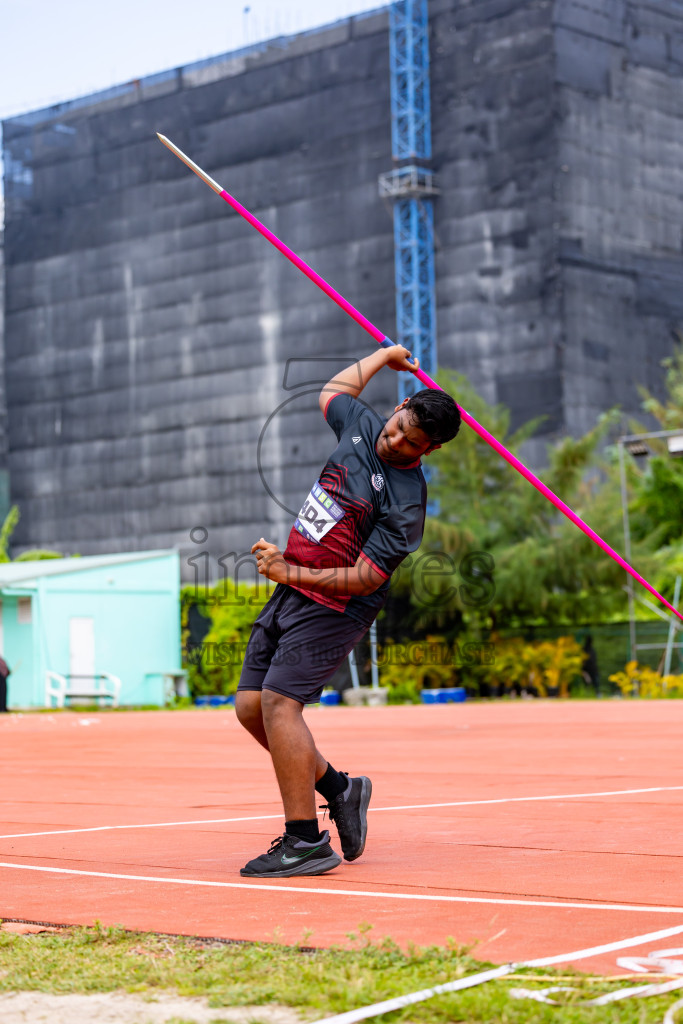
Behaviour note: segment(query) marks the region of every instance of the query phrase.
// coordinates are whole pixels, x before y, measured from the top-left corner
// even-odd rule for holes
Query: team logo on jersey
[[[352,437],[352,441],[354,445],[358,444],[362,439],[362,438],[359,434],[358,436],[354,436]]]
[[[371,480],[373,486],[377,491],[381,491],[384,486],[385,481],[381,474],[377,473],[372,475]]]

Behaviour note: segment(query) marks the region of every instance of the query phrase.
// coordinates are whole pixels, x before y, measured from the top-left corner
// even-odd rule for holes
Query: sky
[[[386,0],[227,0],[201,0],[197,3],[174,0],[117,0],[109,5],[86,0],[0,0],[0,33],[3,39],[0,66],[0,119],[87,94],[122,82],[240,48],[267,38],[302,31],[362,11],[383,6]]]
[[[75,98],[160,71],[227,52],[273,37],[303,31],[359,12],[384,6],[387,0],[200,0],[194,3],[177,0],[115,0],[110,4],[84,0],[0,0],[0,33],[2,41],[0,60],[0,120]]]

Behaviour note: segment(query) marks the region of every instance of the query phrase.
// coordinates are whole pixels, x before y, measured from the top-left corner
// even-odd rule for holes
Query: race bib
[[[298,532],[308,540],[317,543],[344,517],[344,510],[316,483],[309,494],[300,511],[294,525]]]

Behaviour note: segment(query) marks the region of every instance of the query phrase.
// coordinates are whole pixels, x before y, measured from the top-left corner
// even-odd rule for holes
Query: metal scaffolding
[[[390,8],[390,49],[392,128],[392,153],[396,166],[394,170],[380,177],[380,194],[394,202],[395,274],[397,323],[397,341],[409,348],[429,375],[433,376],[437,368],[433,220],[432,198],[437,192],[432,171],[424,165],[431,159],[428,16],[427,0],[394,0]],[[399,379],[399,401],[420,389],[420,384],[413,376],[401,375]]]
[[[389,10],[392,122],[392,151],[395,160],[420,158],[429,159],[431,155],[428,19],[427,0],[394,0]]]

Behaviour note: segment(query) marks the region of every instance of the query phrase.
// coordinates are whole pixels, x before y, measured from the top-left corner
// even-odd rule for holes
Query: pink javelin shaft
[[[394,343],[335,289],[238,201],[164,136],[157,133],[160,140],[253,227],[335,302],[382,346],[391,347]],[[683,614],[674,607],[566,504],[514,455],[460,406],[458,406],[463,420],[504,459],[607,554],[682,621]],[[419,368],[412,372],[429,389],[443,390],[430,376]]]

